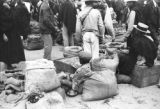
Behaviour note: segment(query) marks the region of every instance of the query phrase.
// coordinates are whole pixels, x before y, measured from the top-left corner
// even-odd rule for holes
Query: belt
[[[91,29],[88,29],[84,30],[84,32],[99,32],[97,30]]]

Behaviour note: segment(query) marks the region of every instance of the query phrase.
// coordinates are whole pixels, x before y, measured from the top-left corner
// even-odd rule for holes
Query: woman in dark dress
[[[7,31],[6,35],[8,39],[8,41],[6,45],[7,46],[1,45],[3,49],[0,48],[2,50],[4,50],[4,54],[1,54],[0,56],[1,61],[5,62],[8,66],[8,67],[12,67],[11,65],[15,63],[22,62],[20,61],[25,61],[25,56],[23,47],[22,43],[21,36],[27,36],[28,32],[29,34],[29,29],[30,15],[26,7],[22,2],[23,1],[19,0],[17,3],[16,7],[15,4],[10,5],[9,12],[8,12],[10,17],[8,18],[10,22],[9,25],[7,21],[5,22],[5,18],[1,20],[0,21],[0,22],[7,23],[8,24],[4,24],[7,26],[8,33]],[[6,18],[8,17],[6,14]],[[3,12],[6,13],[6,11]],[[3,56],[4,55],[6,56]]]
[[[13,28],[10,35],[9,39],[10,39],[9,45],[10,49],[10,53],[9,62],[12,63],[17,63],[21,61],[25,61],[25,58],[24,51],[22,43],[21,36],[26,37],[29,32],[29,28],[30,16],[28,11],[24,4],[22,2],[18,2],[16,7],[14,7],[14,9],[12,11],[13,23],[12,21],[13,25]]]
[[[9,64],[9,59],[8,61],[9,57],[9,41],[7,36],[10,34],[12,27],[12,20],[11,7],[9,6],[9,2],[6,2],[6,0],[1,0],[0,3],[0,62],[3,62],[7,64],[8,66]]]

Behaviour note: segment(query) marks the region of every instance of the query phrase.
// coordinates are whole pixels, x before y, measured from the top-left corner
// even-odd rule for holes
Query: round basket
[[[68,46],[64,48],[64,52],[63,53],[64,57],[67,57],[78,56],[78,54],[81,50],[82,52],[82,47],[78,46]]]

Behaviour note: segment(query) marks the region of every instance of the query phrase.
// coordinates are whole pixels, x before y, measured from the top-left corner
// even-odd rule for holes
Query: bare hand
[[[8,3],[3,3],[3,6],[9,9],[10,9],[10,7]]]
[[[8,37],[4,34],[3,33],[3,38],[5,42],[8,42]]]

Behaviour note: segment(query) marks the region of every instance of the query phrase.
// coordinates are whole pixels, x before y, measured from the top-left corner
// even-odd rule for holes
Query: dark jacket
[[[56,29],[56,21],[53,13],[50,7],[48,2],[44,0],[40,8],[39,18],[40,28],[42,34],[48,34],[52,33],[52,30]]]
[[[5,62],[7,65],[8,61],[8,57],[9,57],[8,53],[8,49],[9,47],[8,42],[5,42],[3,38],[3,34],[5,33],[6,35],[10,34],[10,32],[12,28],[12,15],[11,10],[3,6],[4,1],[5,0],[1,1],[3,0],[0,0],[0,60],[1,62]]]
[[[158,41],[157,37],[158,35],[158,28],[160,28],[160,9],[159,11],[158,7],[159,6],[155,7],[153,1],[151,0],[149,1],[148,2],[144,8],[145,22],[149,27],[149,29],[153,35],[153,39],[154,39],[156,44],[158,45],[159,44]]]
[[[77,12],[76,8],[74,4],[71,0],[66,0],[61,6],[60,11],[59,20],[63,22],[67,28],[68,29],[68,33],[71,34],[75,32],[76,22],[76,16]]]
[[[22,36],[24,36],[26,38],[30,31],[30,26],[29,28],[30,20],[30,14],[27,9],[27,8],[24,3],[18,3],[18,4],[14,9],[12,13],[13,15],[14,30],[15,31],[17,31],[17,35]]]
[[[4,6],[0,5],[0,61],[2,61],[6,63],[6,64],[10,64],[17,63],[21,61],[25,61],[25,56],[23,47],[21,37],[19,36],[27,36],[28,32],[27,30],[28,30],[30,20],[30,16],[28,11],[24,4],[23,3],[19,3],[15,6],[10,6],[10,9],[6,9]],[[2,37],[4,32],[8,38],[8,41],[6,42],[5,43]]]
[[[0,5],[0,33],[2,33],[6,32],[12,28],[12,15],[11,10],[3,6],[3,2],[1,0]]]
[[[146,22],[150,27],[151,28],[155,29],[156,31],[159,27],[160,14],[159,11],[158,6],[156,7],[155,8],[154,4],[152,0],[150,0],[146,5],[144,9],[145,16],[146,20]]]
[[[144,23],[145,21],[143,11],[143,7],[140,5],[135,7],[131,10],[134,10],[136,13],[134,24],[137,25],[139,23],[137,22],[141,22]]]

